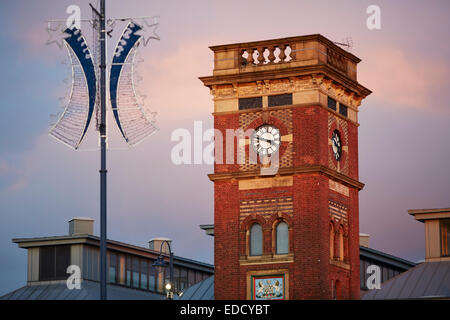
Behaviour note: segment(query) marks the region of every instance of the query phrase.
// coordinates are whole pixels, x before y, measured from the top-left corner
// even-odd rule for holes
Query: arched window
[[[342,228],[340,228],[339,231],[339,259],[340,261],[344,261],[344,232]]]
[[[279,222],[276,227],[276,254],[288,254],[289,252],[289,239],[288,226],[286,222]]]
[[[330,259],[334,259],[334,238],[335,236],[334,227],[332,223],[330,223],[330,232],[329,236],[330,250]]]
[[[250,255],[253,256],[257,256],[262,255],[262,251],[263,237],[262,228],[260,224],[255,223],[251,226],[250,231]]]

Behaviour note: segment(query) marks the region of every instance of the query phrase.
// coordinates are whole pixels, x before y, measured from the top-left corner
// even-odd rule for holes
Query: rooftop
[[[433,209],[414,209],[408,210],[408,214],[414,216],[416,220],[423,222],[426,220],[435,219],[441,219],[450,218],[450,208],[437,208]]]
[[[381,284],[381,289],[368,291],[360,298],[363,300],[410,299],[435,299],[450,298],[450,261],[441,261],[437,262],[424,262],[409,270]]]
[[[65,280],[64,282],[48,284],[28,285],[11,292],[1,297],[0,300],[99,300],[99,282],[89,281],[84,280],[80,290],[68,290]],[[114,285],[107,285],[108,289],[108,300],[161,300],[165,299],[165,295]]]

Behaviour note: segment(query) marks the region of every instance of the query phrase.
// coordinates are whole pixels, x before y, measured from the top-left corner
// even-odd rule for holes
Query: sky
[[[206,175],[214,170],[210,165],[174,165],[169,157],[175,144],[170,138],[174,129],[183,128],[193,131],[194,121],[202,121],[204,130],[212,127],[213,104],[208,90],[197,78],[212,74],[213,56],[207,46],[319,33],[334,41],[352,38],[352,53],[363,60],[358,66],[358,81],[373,92],[361,105],[359,115],[359,159],[360,179],[366,186],[360,193],[360,232],[370,234],[370,247],[413,261],[424,259],[424,226],[407,214],[407,209],[450,207],[450,118],[449,63],[450,1],[380,1],[376,0],[318,1],[171,1],[107,0],[107,14],[111,17],[160,16],[159,41],[152,40],[141,52],[143,60],[138,70],[143,79],[139,86],[149,108],[157,112],[158,132],[134,148],[125,150],[113,122],[109,121],[108,186],[108,238],[143,246],[153,237],[163,236],[173,239],[173,248],[176,255],[213,263],[213,238],[206,235],[198,226],[213,222],[213,185]],[[73,151],[50,137],[48,133],[54,115],[62,110],[59,99],[66,94],[69,67],[61,63],[67,54],[54,45],[47,46],[46,19],[67,17],[66,8],[73,3],[80,6],[82,19],[90,18],[89,2],[78,0],[0,1],[0,218],[0,296],[26,284],[26,251],[11,242],[12,238],[64,235],[68,233],[68,221],[75,216],[95,218],[95,234],[99,235],[99,153],[88,149],[98,143],[92,127],[81,151]],[[378,5],[381,10],[381,30],[369,30],[366,26],[368,5]],[[118,24],[109,43],[111,49],[125,25]]]

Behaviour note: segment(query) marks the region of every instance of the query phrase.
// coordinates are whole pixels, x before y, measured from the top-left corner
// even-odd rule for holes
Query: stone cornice
[[[330,178],[350,187],[355,188],[359,191],[363,189],[364,184],[358,181],[340,173],[333,170],[325,166],[319,165],[312,166],[300,166],[284,168],[279,168],[277,175],[289,175],[302,174],[317,173],[322,174]],[[211,181],[215,181],[235,179],[241,179],[256,178],[267,177],[260,175],[260,170],[251,170],[247,171],[242,171],[222,173],[207,174]],[[269,177],[274,177],[272,176],[266,176]]]
[[[342,85],[347,89],[364,98],[373,92],[358,83],[358,82],[352,80],[326,64],[316,64],[318,65],[301,66],[279,70],[264,70],[249,72],[245,72],[234,74],[212,76],[198,77],[204,84],[206,86],[210,87],[214,85],[218,85],[242,83],[269,80],[280,79],[299,76],[324,74],[332,80]]]

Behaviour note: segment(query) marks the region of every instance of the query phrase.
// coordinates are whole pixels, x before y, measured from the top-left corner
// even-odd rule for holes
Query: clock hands
[[[264,125],[258,128],[257,128],[252,137],[252,145],[257,154],[261,156],[269,156],[277,151],[280,144],[280,134],[279,129],[269,125]]]
[[[270,143],[271,145],[274,140],[270,139],[267,139],[260,137],[257,139],[263,141]]]

